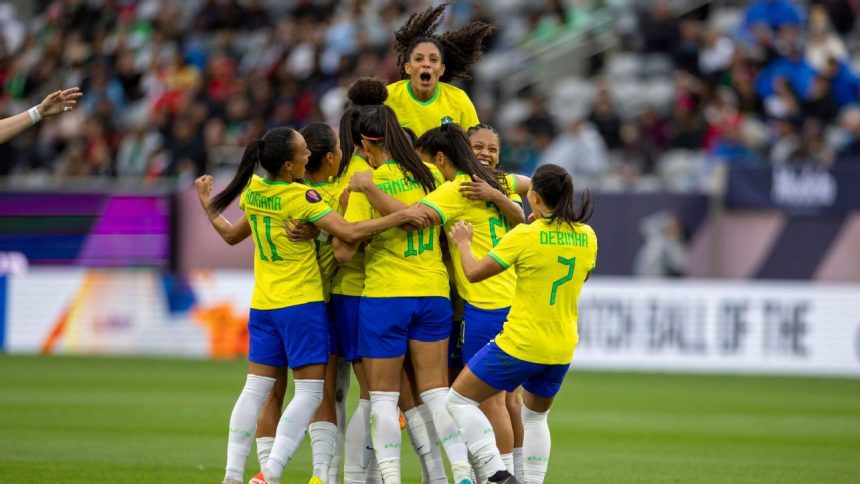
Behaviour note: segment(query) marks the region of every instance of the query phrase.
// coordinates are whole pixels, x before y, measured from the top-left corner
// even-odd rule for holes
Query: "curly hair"
[[[469,23],[456,31],[446,32],[440,35],[435,33],[442,21],[442,15],[448,4],[443,4],[412,15],[405,24],[395,32],[395,40],[393,47],[398,55],[398,62],[400,69],[401,79],[408,79],[404,66],[416,46],[421,43],[433,43],[440,51],[442,61],[445,65],[445,71],[439,79],[443,82],[450,82],[456,79],[470,79],[469,70],[480,58],[483,53],[482,43],[484,38],[496,30],[496,25],[478,21]]]

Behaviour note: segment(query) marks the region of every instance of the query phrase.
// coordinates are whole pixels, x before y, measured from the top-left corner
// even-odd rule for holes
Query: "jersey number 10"
[[[425,229],[420,229],[416,231],[407,231],[407,249],[404,253],[404,257],[416,256],[426,251],[433,251],[433,241],[435,233],[434,227],[432,225],[426,232],[427,236],[426,243],[425,240]],[[417,235],[417,245],[415,239]]]

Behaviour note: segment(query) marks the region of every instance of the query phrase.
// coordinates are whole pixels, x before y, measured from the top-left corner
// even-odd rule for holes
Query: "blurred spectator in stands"
[[[620,130],[621,145],[619,150],[613,153],[613,157],[616,173],[621,179],[628,183],[635,180],[640,174],[653,171],[656,154],[652,146],[647,143],[638,124],[631,120],[622,124]]]
[[[655,157],[667,149],[669,140],[669,128],[667,120],[660,115],[651,105],[646,105],[637,118],[637,123],[642,134],[643,140]],[[650,165],[647,170],[647,173],[651,171]]]
[[[776,84],[774,80],[780,77],[787,79],[794,93],[807,93],[816,74],[814,69],[804,60],[800,45],[795,41],[784,47],[784,55],[770,63],[759,75],[756,81],[756,90],[759,95],[765,98],[772,95]]]
[[[740,52],[736,52],[728,75],[730,79],[729,83],[733,91],[737,98],[738,108],[741,113],[749,115],[758,115],[764,112],[763,100],[755,93],[755,73],[749,64],[744,61]]]
[[[540,151],[535,145],[534,141],[535,137],[531,136],[526,125],[521,122],[511,128],[506,134],[502,142],[500,158],[501,169],[508,171],[514,171],[530,175],[533,173],[539,162],[540,158]]]
[[[602,88],[597,93],[595,101],[588,119],[595,127],[603,139],[608,149],[613,150],[621,147],[621,139],[620,135],[621,121],[617,113],[608,89]]]
[[[679,27],[680,34],[675,44],[670,51],[677,69],[685,71],[697,76],[701,74],[699,69],[700,63],[700,50],[702,35],[702,25],[699,21],[689,18],[681,20]]]
[[[796,120],[788,117],[777,117],[772,121],[773,127],[773,140],[769,154],[769,158],[772,164],[784,164],[794,157],[796,152],[801,148],[801,139],[797,131]]]
[[[529,106],[530,110],[528,116],[525,121],[530,133],[534,135],[540,133],[555,137],[557,133],[555,121],[548,110],[545,102],[541,96],[531,93],[529,96]]]
[[[759,26],[765,26],[775,32],[780,30],[783,26],[800,26],[802,22],[801,12],[794,6],[790,0],[753,0],[748,6],[744,15],[743,27],[747,32],[751,32]]]
[[[565,130],[557,137],[551,143],[542,154],[540,164],[554,164],[564,167],[568,172],[594,180],[606,173],[609,167],[609,161],[605,143],[595,128],[579,114],[573,114],[566,124]]]
[[[773,79],[773,88],[770,95],[766,97],[764,101],[765,113],[772,118],[798,118],[801,114],[801,105],[796,94],[787,80],[783,77],[777,77]]]
[[[670,143],[672,147],[694,150],[702,149],[705,135],[705,122],[700,110],[692,108],[685,104],[676,104],[669,129]]]
[[[683,226],[678,217],[671,212],[661,211],[644,218],[640,224],[640,231],[644,239],[644,243],[637,254],[634,263],[634,274],[641,277],[681,277],[685,275],[686,269],[686,253],[684,241]]]
[[[860,79],[852,72],[850,67],[846,61],[840,62],[834,59],[829,59],[824,74],[831,81],[832,90],[840,106],[856,104],[860,101]]]
[[[119,144],[116,160],[116,171],[118,176],[145,176],[150,173],[152,157],[162,148],[163,137],[154,127],[150,126],[145,119],[135,119],[130,122],[129,131]]]
[[[672,53],[678,45],[680,37],[678,21],[668,1],[664,0],[655,0],[647,10],[641,13],[639,22],[643,43],[643,51],[649,53]]]
[[[749,147],[743,133],[744,118],[737,109],[736,102],[732,92],[725,88],[721,88],[708,101],[704,109],[707,125],[705,139],[705,145],[706,151],[721,161],[736,165],[744,165],[756,163],[755,153]]]
[[[805,120],[801,129],[801,145],[796,151],[792,153],[788,161],[792,163],[801,164],[807,164],[823,166],[831,166],[835,161],[832,151],[825,141],[824,125],[817,119],[813,118],[809,118]]]
[[[844,36],[849,34],[854,28],[856,17],[856,12],[858,7],[854,0],[812,0],[810,3],[815,6],[819,5],[824,8],[828,15],[830,22],[838,33]]]
[[[822,7],[814,7],[810,10],[809,27],[809,34],[806,46],[805,56],[807,61],[811,67],[818,71],[825,69],[829,60],[834,58],[838,61],[845,61],[848,57],[848,52],[843,41],[830,28],[829,20],[826,13]]]
[[[808,118],[813,118],[825,123],[830,123],[837,117],[839,109],[838,102],[831,88],[830,80],[824,76],[818,75],[812,85],[810,92],[802,106],[804,116]]]
[[[846,134],[846,139],[838,152],[836,159],[837,164],[842,165],[849,164],[855,166],[860,166],[860,108],[853,107],[846,110],[842,116],[841,125]]]
[[[711,28],[705,32],[703,39],[703,45],[699,57],[699,70],[704,77],[715,79],[722,73],[728,69],[733,59],[735,50],[732,40],[724,36],[717,29]]]

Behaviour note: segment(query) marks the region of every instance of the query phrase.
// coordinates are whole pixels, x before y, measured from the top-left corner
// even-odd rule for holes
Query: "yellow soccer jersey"
[[[363,291],[365,275],[365,253],[364,249],[359,249],[349,262],[340,264],[335,274],[332,282],[331,293],[350,296],[361,296]],[[349,181],[355,173],[372,170],[370,164],[362,157],[358,155],[353,155],[347,168],[338,179],[338,200],[343,192],[349,185]],[[338,203],[337,210],[343,216],[346,210]]]
[[[498,245],[488,254],[506,268],[513,267],[517,274],[516,292],[511,309],[502,331],[494,340],[505,353],[522,360],[541,364],[569,364],[578,340],[577,327],[577,302],[583,283],[596,264],[597,240],[593,229],[585,224],[570,225],[542,219],[529,224],[521,224],[511,230]]]
[[[328,302],[331,291],[333,277],[338,267],[334,254],[333,246],[329,238],[325,240],[314,240],[319,267],[322,278],[324,301]],[[339,201],[340,192],[338,181],[317,183],[313,183],[306,179],[302,181],[308,186],[315,190],[321,195],[323,200],[330,208],[341,213]]]
[[[420,101],[413,96],[410,80],[402,80],[386,86],[389,94],[385,104],[392,108],[397,116],[401,126],[411,128],[419,137],[431,129],[450,122],[457,123],[465,130],[480,123],[475,109],[467,94],[462,90],[450,84],[438,82],[436,91],[432,98],[425,102]]]
[[[375,235],[366,248],[365,271],[366,275],[363,296],[372,297],[423,297],[434,296],[449,297],[449,283],[446,269],[442,261],[438,229],[434,227],[408,232],[396,226]],[[408,205],[419,202],[425,195],[421,185],[406,178],[396,162],[390,161],[377,168],[373,174],[374,183],[387,194]],[[363,193],[351,192],[345,217],[347,221],[356,222],[380,217],[380,213],[374,209]],[[437,186],[443,178],[435,167],[428,164],[437,180]]]
[[[255,243],[254,271],[255,283],[250,307],[254,309],[276,309],[323,300],[322,284],[313,241],[290,242],[284,229],[290,220],[316,221],[332,211],[317,192],[304,184],[273,181],[254,175],[240,197],[240,208],[245,211]]]
[[[492,248],[500,242],[509,229],[507,222],[497,207],[493,203],[480,200],[468,200],[459,191],[460,183],[473,181],[465,172],[458,172],[453,180],[445,182],[437,189],[425,197],[421,202],[435,210],[443,221],[445,234],[459,219],[472,224],[474,233],[471,249],[475,258],[480,259],[487,255]],[[514,293],[516,282],[516,272],[506,271],[496,276],[477,283],[470,283],[465,277],[458,247],[453,241],[449,241],[449,248],[453,262],[457,291],[464,300],[474,306],[485,309],[497,309],[510,306]]]

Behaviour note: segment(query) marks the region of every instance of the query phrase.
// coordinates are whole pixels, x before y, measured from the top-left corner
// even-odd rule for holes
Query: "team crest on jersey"
[[[446,117],[441,118],[441,123],[442,125],[447,124],[453,122],[453,118],[449,116],[444,116]]]
[[[310,189],[306,191],[305,196],[306,200],[311,203],[317,203],[323,200],[321,196],[317,191],[313,189]]]

